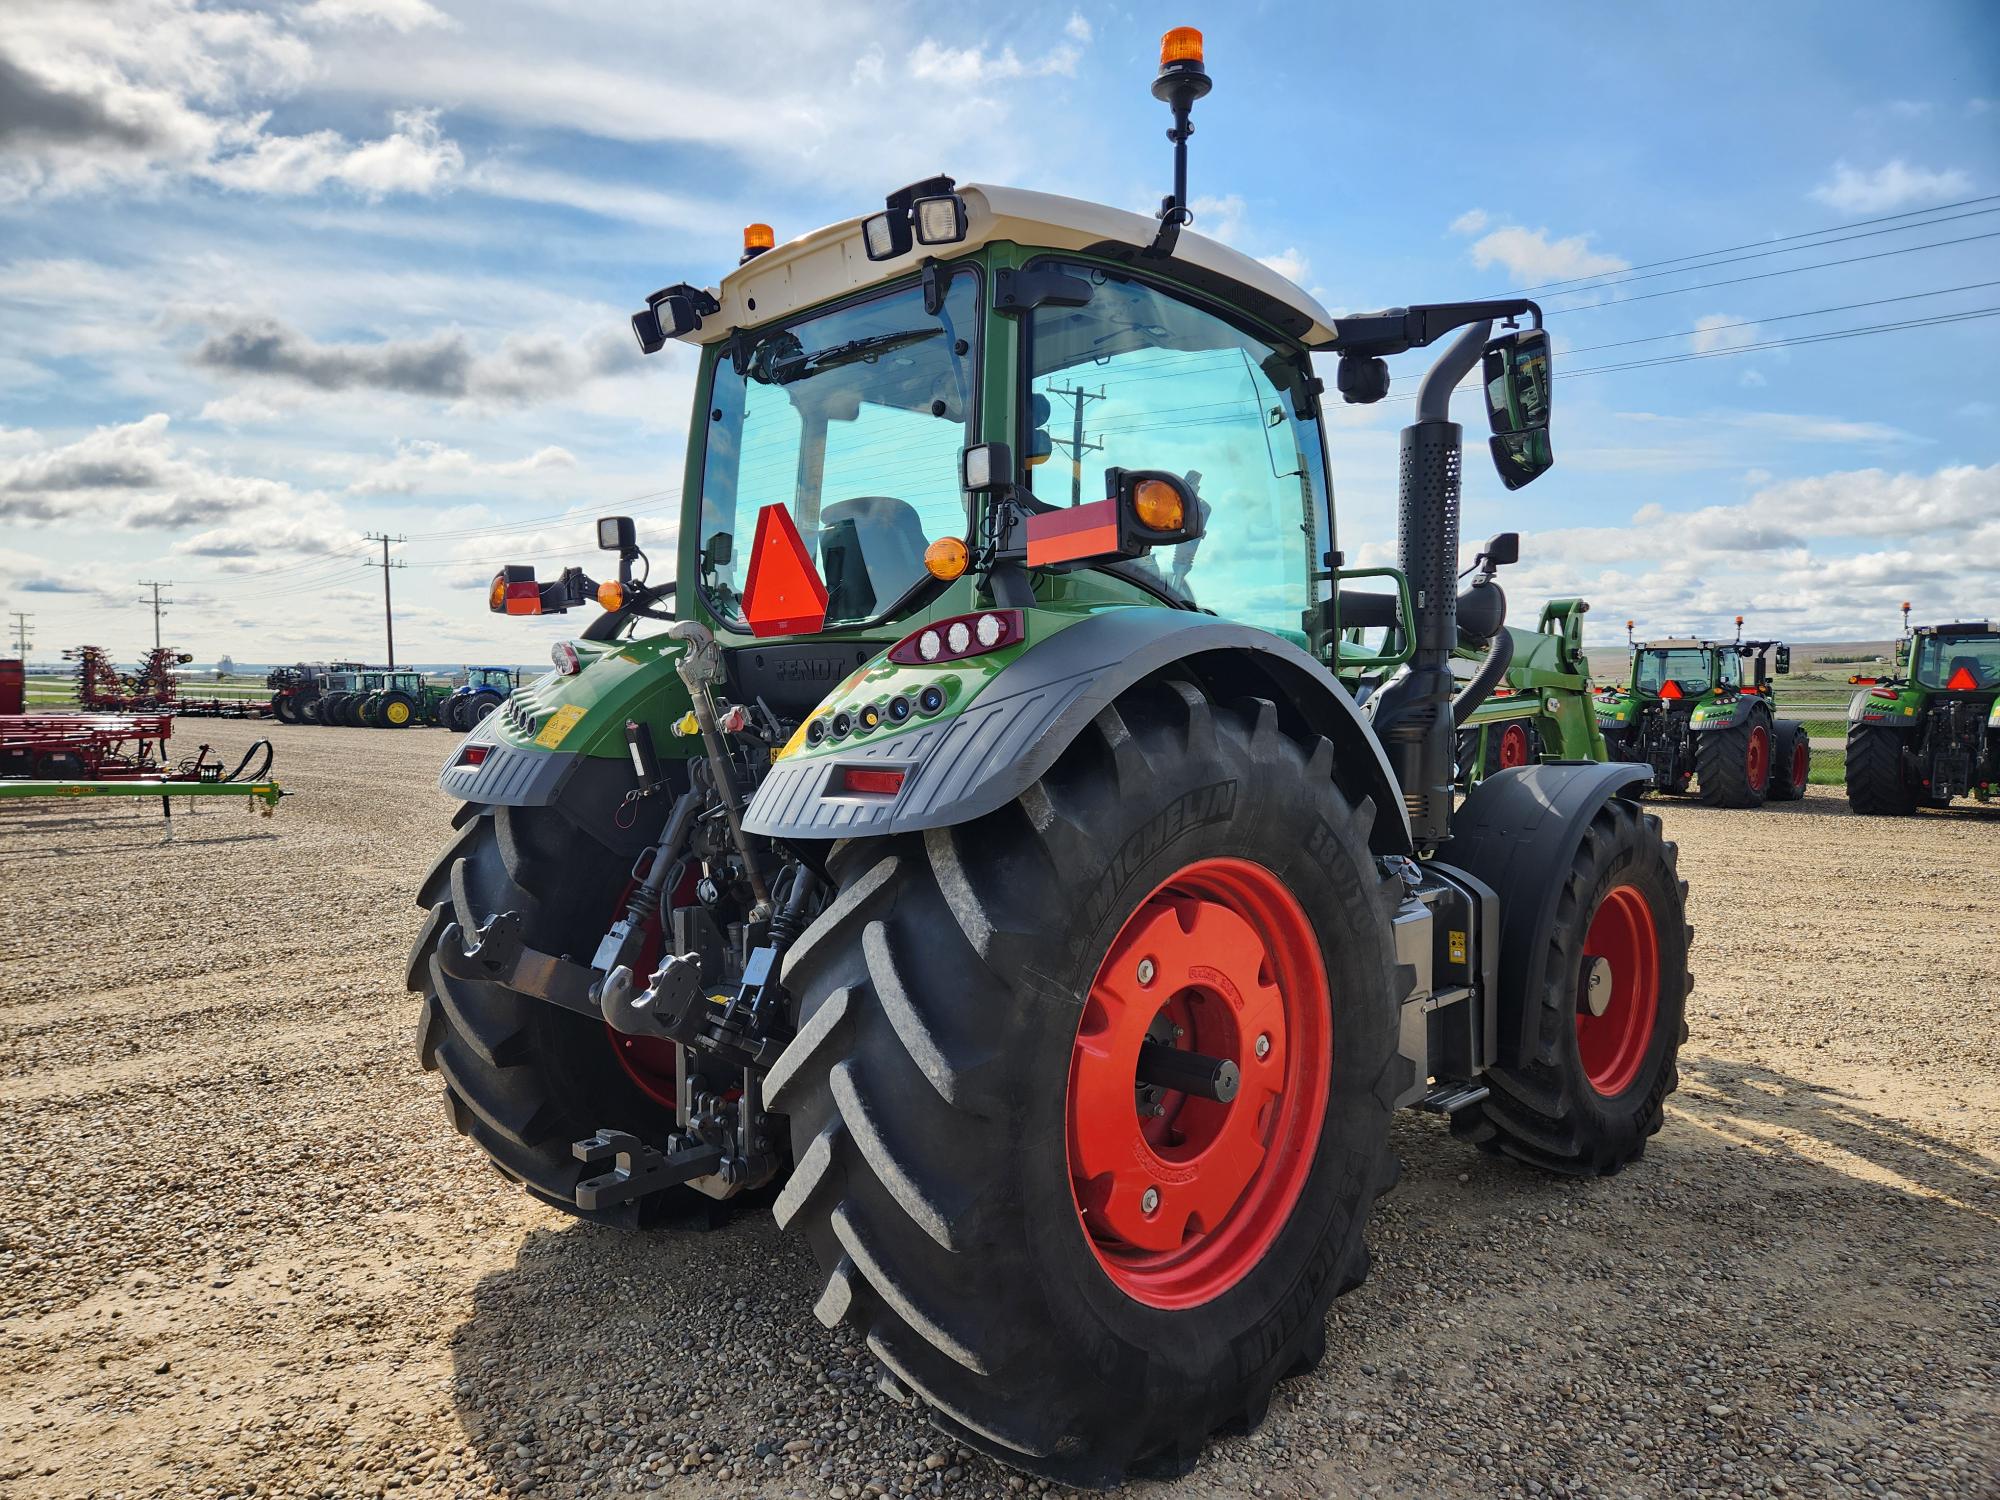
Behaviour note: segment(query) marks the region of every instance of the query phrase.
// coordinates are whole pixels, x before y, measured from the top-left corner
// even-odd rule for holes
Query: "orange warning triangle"
[[[743,597],[744,618],[758,637],[815,632],[823,626],[829,595],[788,509],[774,502],[759,509]]]
[[[1680,699],[1683,695],[1676,681],[1672,679],[1666,679],[1659,690],[1659,697],[1663,699]]]
[[[1972,673],[1962,665],[1951,676],[1946,685],[1949,690],[1960,691],[1970,691],[1977,688],[1978,684]]]

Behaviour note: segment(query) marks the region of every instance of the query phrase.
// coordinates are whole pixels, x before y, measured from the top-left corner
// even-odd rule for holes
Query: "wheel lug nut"
[[[1260,1034],[1256,1039],[1254,1046],[1256,1056],[1261,1059],[1269,1055],[1271,1048],[1271,1040],[1268,1034]]]
[[[1186,1033],[1184,1028],[1178,1025],[1172,1025],[1172,1037],[1177,1041],[1185,1038]]]
[[[1159,1205],[1160,1195],[1157,1188],[1148,1187],[1143,1194],[1141,1200],[1142,1213],[1150,1214],[1156,1211]]]
[[[1145,986],[1151,984],[1156,974],[1156,967],[1154,961],[1150,958],[1142,958],[1137,967],[1137,974],[1138,982]]]

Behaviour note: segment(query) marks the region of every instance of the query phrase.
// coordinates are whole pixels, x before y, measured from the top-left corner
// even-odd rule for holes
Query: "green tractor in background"
[[[1595,701],[1597,724],[1611,759],[1649,765],[1653,791],[1683,796],[1694,781],[1700,801],[1715,807],[1754,808],[1768,801],[1793,801],[1803,797],[1810,768],[1810,739],[1802,722],[1777,718],[1771,675],[1790,672],[1790,647],[1776,640],[1742,640],[1740,614],[1734,640],[1674,639],[1643,643],[1630,640],[1634,622],[1627,621],[1631,673],[1624,685],[1599,687]],[[1751,663],[1751,679],[1745,681],[1744,663]]]
[[[398,729],[422,723],[426,693],[422,675],[419,671],[398,669],[372,675],[372,686],[365,689],[353,708],[353,720],[363,727]]]
[[[720,285],[663,287],[632,322],[645,351],[678,338],[698,357],[674,581],[655,582],[629,518],[598,522],[616,581],[509,566],[492,582],[491,608],[523,616],[605,606],[544,674],[469,732],[439,779],[462,806],[417,899],[426,912],[408,960],[424,1067],[439,1072],[454,1125],[537,1198],[599,1223],[640,1224],[769,1185],[777,1222],[807,1240],[825,1281],[811,1312],[866,1344],[890,1393],[921,1401],[954,1440],[1065,1484],[1187,1469],[1213,1430],[1259,1424],[1281,1379],[1322,1359],[1330,1301],[1366,1274],[1365,1224],[1394,1171],[1388,1127],[1397,1106],[1430,1109],[1464,1142],[1560,1173],[1600,1177],[1639,1159],[1675,1085],[1688,983],[1684,884],[1631,764],[1543,764],[1496,771],[1457,796],[1455,737],[1505,674],[1504,608],[1487,572],[1458,589],[1460,431],[1451,393],[1478,370],[1496,468],[1513,489],[1549,468],[1550,347],[1535,303],[1515,297],[1337,317],[1266,265],[1184,229],[1189,108],[1209,90],[1196,31],[1169,32],[1154,92],[1174,109],[1175,189],[1157,219],[1047,194],[933,179],[890,193],[881,208],[775,247],[761,225]],[[1335,672],[1344,631],[1378,609],[1349,585],[1334,532],[1318,351],[1349,403],[1383,399],[1390,357],[1436,344],[1403,440],[1401,522],[1384,678],[1361,705]],[[1033,461],[1054,446],[1045,419],[1088,380],[1102,491]],[[1486,653],[1463,683],[1450,670],[1459,646]]]
[[[1468,717],[1458,736],[1458,766],[1462,785],[1471,786],[1496,770],[1536,764],[1545,759],[1564,761],[1603,761],[1610,758],[1598,725],[1587,658],[1582,645],[1582,617],[1591,608],[1585,600],[1559,597],[1545,603],[1535,631],[1507,627],[1513,650],[1502,685]],[[1475,664],[1479,657],[1467,651],[1463,659]]]
[[[1904,631],[1897,649],[1895,674],[1881,679],[1857,676],[1849,680],[1863,689],[1849,706],[1845,778],[1850,809],[1866,815],[1909,815],[1921,807],[1942,808],[1961,795],[1988,803],[2000,781],[2000,632],[1984,621],[1911,628],[1909,602],[1902,605]]]
[[[513,668],[498,666],[468,666],[465,670],[465,681],[450,693],[439,706],[438,722],[447,728],[461,732],[471,730],[500,707],[519,685],[519,673]]]
[[[364,669],[357,666],[332,671],[327,674],[320,698],[301,707],[305,722],[331,726],[345,725],[348,705],[359,696],[364,680]]]

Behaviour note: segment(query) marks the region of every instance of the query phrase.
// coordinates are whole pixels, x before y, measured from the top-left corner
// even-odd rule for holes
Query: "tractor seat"
[[[925,576],[924,554],[929,542],[917,511],[904,500],[886,496],[864,496],[832,503],[822,509],[819,548],[822,574],[828,590],[828,619],[864,619],[885,608]]]

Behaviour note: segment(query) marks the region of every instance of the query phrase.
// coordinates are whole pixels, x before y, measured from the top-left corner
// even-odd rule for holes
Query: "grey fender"
[[[1499,1006],[1498,1065],[1518,1066],[1530,1058],[1538,1023],[1535,1003],[1542,992],[1562,884],[1595,812],[1614,797],[1633,794],[1650,779],[1650,766],[1615,762],[1542,765],[1497,772],[1477,785],[1456,812],[1442,856],[1501,893],[1500,994],[1491,1001]]]
[[[1846,717],[1849,724],[1865,724],[1871,727],[1898,729],[1914,728],[1919,721],[1914,717],[1905,719],[1900,716],[1899,706],[1891,704],[1886,700],[1871,700],[1876,704],[1885,707],[1897,707],[1899,716],[1894,719],[1878,717],[1869,718],[1867,710],[1871,702],[1870,693],[1864,689],[1854,695],[1849,704]]]
[[[750,832],[771,838],[814,840],[899,834],[965,823],[1006,806],[1038,780],[1103,708],[1139,681],[1184,662],[1223,700],[1239,696],[1264,696],[1334,746],[1337,781],[1350,799],[1372,798],[1377,811],[1370,843],[1377,853],[1409,853],[1408,816],[1382,750],[1352,697],[1326,668],[1301,649],[1268,632],[1187,611],[1136,607],[1103,612],[1057,632],[1019,656],[955,719],[827,755],[777,762],[750,803],[743,823]],[[835,765],[858,765],[903,768],[905,783],[892,799],[824,795]]]
[[[1770,706],[1766,701],[1757,697],[1738,696],[1730,705],[1730,712],[1727,717],[1717,716],[1712,709],[1699,721],[1691,719],[1689,726],[1690,734],[1734,729],[1748,723],[1760,708],[1769,716]]]

